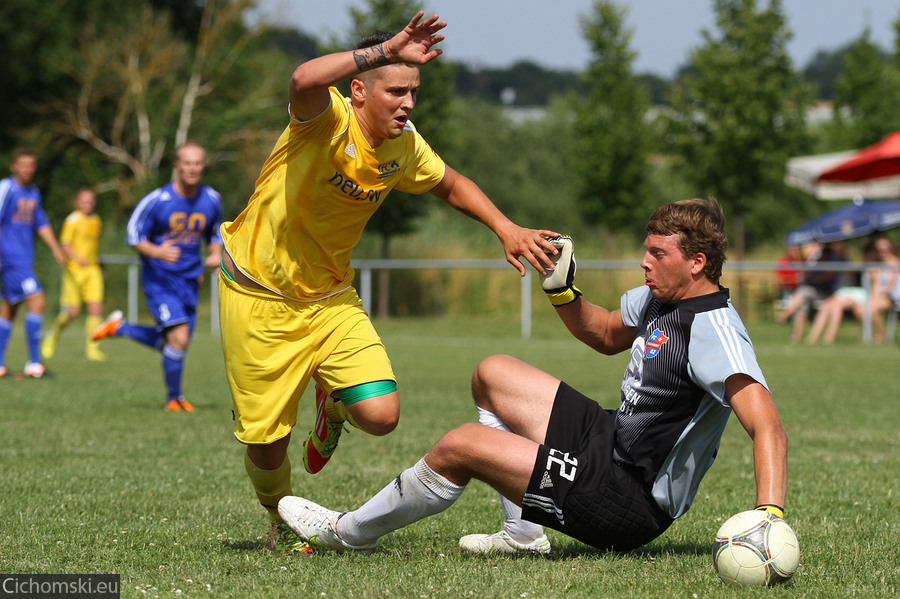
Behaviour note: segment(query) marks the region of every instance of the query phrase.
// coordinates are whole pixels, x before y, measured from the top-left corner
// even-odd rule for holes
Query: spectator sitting
[[[811,345],[818,343],[820,336],[823,343],[831,345],[834,341],[840,325],[846,312],[851,312],[855,318],[862,321],[865,307],[869,297],[868,291],[858,280],[855,284],[842,286],[824,300],[815,317],[806,342]],[[869,242],[864,251],[864,262],[870,262],[880,261],[873,242]],[[878,271],[871,271],[869,275],[876,279]],[[881,327],[881,336],[883,340],[883,327]]]
[[[896,247],[888,238],[881,237],[874,239],[873,246],[874,259],[892,267],[873,271],[871,280],[872,286],[870,297],[870,308],[872,316],[874,344],[882,344],[885,340],[884,315],[900,302],[900,257]]]
[[[775,273],[777,288],[777,294],[780,299],[788,299],[796,290],[800,283],[801,273],[792,265],[803,262],[803,254],[799,245],[790,245],[785,253],[778,259],[778,267]]]
[[[800,283],[789,298],[787,306],[775,319],[781,323],[792,321],[792,330],[791,339],[792,343],[799,343],[803,338],[805,326],[817,303],[830,296],[846,279],[843,272],[824,270],[803,270]],[[818,265],[828,262],[847,262],[845,242],[835,242],[824,245],[818,242],[812,242],[803,247],[804,261],[809,265]]]

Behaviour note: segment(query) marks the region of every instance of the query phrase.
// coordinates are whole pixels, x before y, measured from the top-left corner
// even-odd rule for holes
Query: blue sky
[[[546,67],[581,70],[589,59],[588,48],[580,33],[579,16],[589,12],[594,0],[425,0],[426,12],[438,14],[449,23],[445,31],[447,39],[442,45],[447,57],[478,66],[507,66],[520,59],[530,59]],[[894,38],[892,22],[900,18],[900,3],[892,0],[782,0],[794,37],[788,48],[797,66],[802,67],[819,49],[835,50],[858,38],[866,26],[870,28],[873,40],[885,50],[893,50]],[[618,3],[628,8],[627,24],[633,35],[631,46],[638,54],[633,68],[639,72],[650,72],[669,77],[685,62],[691,49],[701,44],[701,29],[714,30],[713,0],[623,0]],[[260,7],[272,20],[285,22],[309,33],[342,38],[341,31],[350,25],[348,7],[365,8],[366,0],[259,0]],[[767,5],[766,0],[758,0],[758,6]]]

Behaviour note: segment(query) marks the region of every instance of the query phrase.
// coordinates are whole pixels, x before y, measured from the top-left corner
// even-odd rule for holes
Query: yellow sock
[[[102,316],[87,315],[85,323],[86,340],[87,338],[86,347],[87,353],[99,350],[99,341],[92,341],[91,338],[94,330],[101,324],[103,320]]]
[[[68,315],[68,311],[64,308],[63,308],[58,315],[54,322],[52,333],[53,336],[58,338],[63,329],[71,322],[71,320]]]
[[[258,468],[252,461],[249,456],[245,453],[244,461],[246,470],[254,487],[258,498],[263,507],[268,511],[270,518],[273,522],[280,522],[282,518],[278,515],[277,506],[278,502],[282,497],[293,494],[291,488],[291,468],[289,459],[286,455],[281,467],[274,470],[266,470]]]

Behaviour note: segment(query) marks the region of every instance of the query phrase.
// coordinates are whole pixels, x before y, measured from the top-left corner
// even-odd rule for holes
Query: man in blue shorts
[[[756,486],[755,507],[783,517],[787,482],[787,438],[744,325],[731,304],[727,290],[718,285],[727,246],[724,215],[716,200],[690,199],[659,207],[648,221],[644,259],[645,285],[624,293],[618,310],[609,311],[586,301],[574,284],[575,265],[571,238],[554,238],[556,268],[542,278],[542,286],[571,334],[603,355],[630,350],[631,358],[621,385],[621,407],[608,411],[553,376],[509,356],[491,356],[476,366],[472,386],[480,423],[465,424],[444,435],[424,458],[401,474],[358,510],[340,513],[291,495],[279,501],[279,512],[287,525],[312,546],[359,553],[372,553],[380,536],[450,507],[472,478],[484,481],[501,493],[506,522],[495,534],[470,534],[459,539],[462,549],[476,552],[547,553],[552,548],[542,526],[547,526],[599,549],[629,550],[655,539],[690,508],[701,480],[715,458],[723,431],[732,409],[752,439]]]
[[[5,364],[5,353],[10,339],[13,321],[20,305],[24,302],[26,307],[25,332],[29,358],[23,372],[26,377],[39,378],[47,372],[40,360],[40,344],[46,300],[41,286],[34,272],[35,235],[39,236],[52,252],[57,262],[62,266],[66,261],[66,256],[55,237],[51,226],[42,208],[42,199],[39,190],[31,183],[37,167],[37,158],[33,149],[16,149],[10,168],[12,175],[0,181],[0,275],[2,279],[2,301],[0,305],[0,378],[5,377],[9,372]]]
[[[127,226],[127,243],[140,254],[142,262],[142,286],[148,307],[155,321],[156,326],[142,326],[125,322],[121,311],[113,312],[92,334],[93,341],[111,336],[128,337],[162,352],[162,365],[167,392],[165,410],[194,412],[194,408],[182,395],[182,378],[184,358],[195,324],[199,283],[205,267],[218,268],[222,256],[220,230],[222,216],[221,199],[217,192],[200,181],[207,163],[205,150],[197,143],[187,142],[176,151],[175,180],[145,196],[133,211]],[[208,256],[204,262],[201,253],[203,242],[207,244]]]

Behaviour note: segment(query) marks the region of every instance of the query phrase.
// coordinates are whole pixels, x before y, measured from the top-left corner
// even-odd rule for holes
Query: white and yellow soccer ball
[[[780,517],[762,510],[750,510],[736,514],[723,523],[716,535],[712,550],[714,567],[720,578],[727,583],[745,586],[770,586],[789,581],[799,565],[799,546],[797,538],[790,526]]]

